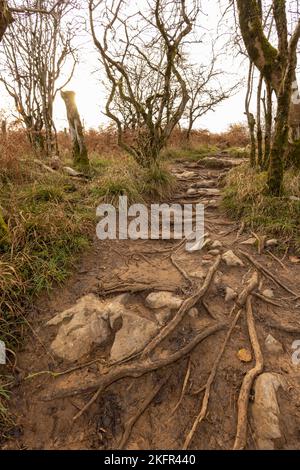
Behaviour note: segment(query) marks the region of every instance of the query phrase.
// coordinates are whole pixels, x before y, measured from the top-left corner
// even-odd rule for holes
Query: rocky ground
[[[73,276],[64,287],[56,289],[50,297],[44,297],[28,312],[32,334],[18,355],[15,370],[16,384],[12,391],[11,406],[17,424],[2,449],[233,449],[297,449],[300,443],[300,368],[295,341],[300,340],[300,265],[296,257],[287,252],[283,258],[277,251],[277,240],[270,240],[244,231],[242,226],[227,218],[220,207],[221,194],[219,186],[225,172],[240,161],[210,159],[196,163],[177,161],[172,169],[178,180],[178,187],[172,203],[205,203],[205,246],[201,251],[188,252],[184,243],[178,241],[96,241],[92,249],[83,256]]]

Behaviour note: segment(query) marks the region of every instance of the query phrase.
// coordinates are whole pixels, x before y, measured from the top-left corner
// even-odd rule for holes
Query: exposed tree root
[[[151,391],[138,409],[135,415],[130,418],[126,423],[124,432],[117,449],[121,450],[123,449],[127,443],[132,431],[133,427],[155,398],[165,384],[166,384],[170,377],[170,374],[169,374],[155,386],[153,390]]]
[[[187,450],[189,447],[199,424],[202,422],[206,415],[210,396],[210,391],[218,369],[219,364],[232,333],[232,332],[238,321],[243,310],[239,310],[235,317],[227,334],[221,349],[219,352],[215,361],[207,382],[206,385],[196,392],[197,394],[204,390],[206,390],[202,402],[200,412],[195,420],[191,429],[187,436],[183,446],[183,450]]]
[[[271,252],[272,251],[267,250],[267,254],[271,256],[275,261],[277,261],[284,270],[287,271],[287,268],[282,261],[283,260],[281,260],[275,255]]]
[[[136,283],[138,284],[120,284],[111,288],[107,289],[100,289],[100,294],[104,296],[120,293],[135,293],[147,291],[149,290],[154,291],[160,291],[162,290],[170,292],[175,292],[178,290],[178,286],[168,286],[153,284],[140,284]]]
[[[281,308],[285,308],[284,307],[282,304],[278,303],[275,301],[264,296],[263,295],[256,292],[252,294],[254,295],[254,296],[268,304]]]
[[[258,286],[259,282],[258,273],[254,272],[252,276],[248,282],[246,286],[241,292],[239,295],[237,300],[230,314],[231,317],[238,309],[239,309],[244,307],[246,303],[248,297]]]
[[[191,286],[193,283],[193,281],[186,271],[179,265],[175,259],[173,253],[170,257],[172,263],[175,267],[180,273],[189,283]]]
[[[188,449],[191,443],[198,426],[205,418],[207,412],[210,395],[210,391],[216,375],[220,361],[223,355],[229,340],[234,329],[240,317],[242,310],[240,309],[237,313],[229,329],[223,344],[217,356],[205,387],[205,393],[202,402],[200,411],[194,422],[192,427],[186,438],[183,448],[184,450]],[[251,292],[257,287],[258,283],[258,275],[256,271],[249,281],[247,285],[243,290],[239,296],[237,303],[241,308],[245,305],[247,299]],[[200,393],[201,389],[196,393]]]
[[[191,358],[190,356],[188,363],[188,365],[184,381],[180,397],[176,405],[172,411],[170,416],[172,417],[175,413],[179,407],[182,402],[188,383],[190,377],[191,369]]]
[[[203,331],[195,336],[189,343],[178,351],[166,357],[150,360],[149,359],[139,360],[132,364],[123,364],[110,369],[101,378],[79,388],[66,390],[62,392],[54,394],[52,396],[43,398],[47,401],[73,396],[77,396],[84,393],[88,393],[96,391],[98,392],[94,396],[74,419],[79,418],[84,412],[98,397],[108,386],[124,378],[129,377],[137,378],[147,373],[170,365],[188,354],[202,341],[208,337],[220,331],[226,327],[226,323],[214,323]]]
[[[281,287],[286,291],[296,297],[300,294],[296,293],[289,288],[277,277],[271,273],[268,269],[263,266],[250,255],[247,253],[240,250],[239,250],[242,255],[244,256],[259,270],[267,277],[273,281],[276,284]]]
[[[245,222],[242,222],[242,223],[238,231],[236,236],[235,241],[236,242],[238,241],[240,237],[243,233],[245,229]]]
[[[263,358],[258,339],[255,327],[255,324],[251,300],[251,296],[247,299],[246,310],[247,322],[250,340],[254,353],[256,362],[255,367],[248,371],[243,381],[238,400],[238,412],[237,429],[235,441],[233,449],[236,450],[242,450],[246,447],[247,437],[247,428],[248,406],[250,392],[254,381],[257,376],[262,373],[264,365]]]
[[[141,356],[143,359],[152,352],[177,326],[183,319],[185,315],[206,293],[211,283],[221,261],[221,256],[218,256],[213,266],[209,270],[202,286],[199,287],[195,293],[190,297],[185,300],[171,321],[160,331],[156,337],[151,340],[145,348]]]

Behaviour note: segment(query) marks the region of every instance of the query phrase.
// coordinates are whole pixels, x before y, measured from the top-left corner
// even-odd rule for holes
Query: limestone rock
[[[257,243],[257,239],[253,237],[254,238],[250,238],[240,243],[243,245],[246,245],[253,246]]]
[[[216,249],[220,248],[224,245],[221,244],[223,243],[218,240],[216,240],[211,244],[211,248]]]
[[[259,450],[274,450],[274,439],[278,439],[281,437],[280,422],[279,424],[280,411],[277,399],[276,393],[280,387],[285,388],[286,385],[283,377],[278,374],[264,373],[257,378],[255,385],[255,399],[252,408],[252,414],[253,418],[256,444]]]
[[[205,271],[203,269],[199,268],[198,269],[193,271],[189,273],[190,277],[194,277],[200,279],[204,279],[206,275]]]
[[[158,332],[159,328],[155,323],[145,318],[127,312],[122,315],[123,321],[122,328],[116,333],[113,345],[111,349],[110,358],[113,362],[125,359],[143,350],[146,345]]]
[[[205,181],[201,181],[197,183],[194,184],[193,187],[198,188],[213,188],[216,184],[214,180],[207,180]]]
[[[90,353],[95,346],[104,346],[112,338],[113,332],[122,327],[122,314],[124,310],[124,301],[126,296],[119,296],[107,305],[92,294],[83,297],[72,307],[62,312],[47,322],[47,326],[60,326],[55,339],[51,345],[52,351],[58,356],[69,361],[75,361],[79,359],[83,356]]]
[[[262,291],[262,295],[267,298],[271,299],[274,298],[274,293],[272,289],[266,289]]]
[[[100,346],[105,345],[111,336],[112,332],[109,322],[103,315],[103,303],[99,301],[94,295],[89,295],[84,297],[73,307],[55,317],[52,321],[48,322],[48,325],[54,325],[61,324],[56,337],[51,346],[52,351],[58,356],[69,361],[76,361],[86,354],[90,353],[95,345]]]
[[[153,309],[157,309],[166,307],[172,310],[180,308],[183,302],[183,301],[180,297],[173,294],[174,293],[161,291],[159,292],[154,292],[148,295],[145,302],[148,307]]]
[[[209,250],[208,253],[209,255],[216,256],[220,254],[220,251],[217,249],[211,249],[213,250]]]
[[[238,294],[231,288],[230,287],[226,287],[225,296],[225,301],[226,303],[231,301],[237,298]]]
[[[243,267],[244,265],[241,259],[236,256],[233,252],[234,251],[230,250],[228,251],[222,255],[222,258],[223,260],[227,265],[228,266],[232,267],[239,266]]]
[[[278,245],[278,240],[276,239],[272,239],[267,241],[266,242],[266,247],[273,247]]]
[[[274,354],[278,354],[283,353],[283,348],[281,343],[277,340],[270,334],[266,337],[265,344],[266,348],[270,353]]]

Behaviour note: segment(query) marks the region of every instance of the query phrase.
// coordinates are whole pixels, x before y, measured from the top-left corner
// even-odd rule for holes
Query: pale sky
[[[105,103],[105,91],[101,81],[103,77],[100,72],[96,72],[98,65],[98,53],[95,49],[91,36],[87,33],[83,32],[78,44],[80,46],[79,55],[80,62],[67,89],[76,91],[78,107],[86,128],[104,126],[110,121],[103,114]],[[219,132],[227,129],[230,123],[245,122],[244,109],[244,98],[245,92],[243,88],[239,93],[219,105],[214,112],[209,112],[197,122],[196,128],[206,128],[213,132]],[[193,62],[207,63],[210,55],[209,37],[215,38],[217,24],[220,17],[220,5],[218,0],[202,0],[203,9],[207,16],[202,16],[200,26],[204,28],[207,44],[200,45],[196,44],[191,45],[191,54]],[[224,83],[224,89],[245,77],[247,73],[246,65],[241,66],[241,57],[234,57],[235,51],[228,51],[224,54],[218,67],[226,72],[222,79]],[[64,105],[60,96],[58,96],[55,105],[55,120],[58,130],[67,127],[66,115]],[[1,89],[1,101],[0,108],[9,108],[13,109],[13,105],[7,96],[5,91]],[[217,44],[217,48],[222,49],[227,38],[220,38]],[[139,0],[139,4],[145,0]]]

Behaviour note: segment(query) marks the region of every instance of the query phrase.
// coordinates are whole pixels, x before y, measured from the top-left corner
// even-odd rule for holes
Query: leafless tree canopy
[[[35,148],[44,151],[49,155],[57,148],[55,137],[56,132],[53,120],[53,104],[57,93],[71,80],[77,60],[76,52],[73,45],[73,39],[77,32],[75,23],[67,17],[74,5],[72,2],[62,3],[56,6],[55,15],[46,15],[43,11],[50,11],[53,2],[46,0],[39,0],[39,11],[34,14],[23,15],[9,26],[1,44],[2,66],[3,71],[0,78],[9,94],[13,97],[17,109],[28,131],[30,139]],[[29,11],[38,3],[30,0],[24,0],[24,7]],[[16,2],[11,2],[12,6]],[[68,70],[67,75],[64,70]]]
[[[185,42],[192,32],[200,7],[198,1],[183,1],[156,0],[148,2],[148,10],[139,11],[137,3],[134,7],[124,0],[97,2],[89,0],[90,24],[94,42],[99,51],[110,85],[110,91],[105,113],[117,124],[119,135],[119,143],[143,165],[147,166],[157,160],[159,153],[182,116],[189,98],[188,90],[182,70],[186,49]],[[118,105],[121,100],[132,121],[132,126],[139,130],[134,141],[130,144],[124,140],[125,127]]]

